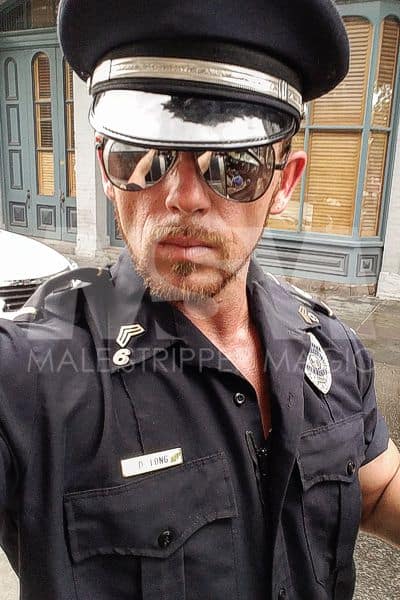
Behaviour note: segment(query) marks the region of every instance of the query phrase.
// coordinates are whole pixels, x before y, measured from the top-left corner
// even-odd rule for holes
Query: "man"
[[[59,34],[64,53],[74,70],[88,82],[94,100],[90,112],[105,192],[113,205],[127,248],[112,271],[79,269],[71,286],[67,275],[40,288],[17,322],[0,325],[1,384],[0,500],[3,511],[2,543],[21,580],[23,600],[172,600],[351,599],[354,587],[353,550],[359,524],[376,535],[400,544],[400,459],[376,407],[371,360],[355,334],[333,316],[328,307],[267,276],[250,258],[269,215],[283,211],[307,163],[304,152],[290,152],[290,139],[299,127],[303,103],[333,89],[347,72],[348,46],[343,24],[330,0],[250,0],[246,4],[233,0],[118,2],[63,0],[59,11]]]

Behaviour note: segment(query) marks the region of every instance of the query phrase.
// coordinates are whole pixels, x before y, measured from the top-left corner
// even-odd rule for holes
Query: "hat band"
[[[218,86],[253,92],[278,99],[292,106],[301,114],[303,106],[302,97],[298,91],[286,81],[259,71],[238,66],[223,63],[192,59],[157,57],[131,57],[110,59],[103,62],[95,69],[92,77],[89,81],[90,90],[97,85],[119,79],[131,79],[142,78],[180,80],[201,83],[212,84]]]

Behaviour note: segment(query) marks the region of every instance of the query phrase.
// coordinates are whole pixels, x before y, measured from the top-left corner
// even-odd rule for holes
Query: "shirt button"
[[[278,596],[278,600],[286,600],[287,598],[287,593],[285,588],[284,587],[280,589]]]
[[[236,393],[234,396],[234,401],[237,406],[240,406],[244,404],[246,400],[246,398],[244,394],[240,393]]]
[[[351,476],[355,473],[356,467],[355,463],[353,461],[349,461],[347,465],[347,473],[350,477]]]
[[[171,530],[165,530],[159,535],[158,540],[158,544],[161,548],[165,549],[166,548],[170,545],[174,538],[173,533]]]

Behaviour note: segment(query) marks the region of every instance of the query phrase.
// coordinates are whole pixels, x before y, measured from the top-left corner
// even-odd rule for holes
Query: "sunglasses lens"
[[[210,187],[219,194],[233,201],[240,202],[251,202],[263,195],[267,190],[271,182],[275,166],[275,153],[271,145],[251,148],[244,150],[222,151],[206,151],[196,153],[199,170]],[[173,150],[153,149],[145,149],[109,139],[105,143],[103,155],[104,168],[112,184],[121,189],[131,191],[139,191],[158,182],[172,166],[176,160],[177,151]]]
[[[109,139],[105,144],[103,156],[104,166],[108,177],[113,185],[121,189],[132,191],[141,190],[155,183],[162,178],[165,173],[171,168],[176,156],[176,152],[168,150],[145,149]]]
[[[242,202],[251,202],[263,195],[267,190],[271,182],[274,171],[275,155],[272,146],[262,146],[245,150],[218,152],[205,152],[197,157],[199,167],[205,179],[213,190],[233,201]]]

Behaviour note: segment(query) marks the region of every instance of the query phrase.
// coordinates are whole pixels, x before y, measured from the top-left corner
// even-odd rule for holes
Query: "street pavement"
[[[376,384],[379,405],[389,425],[392,438],[400,448],[400,302],[388,301],[381,301],[375,298],[334,298],[327,297],[326,300],[337,315],[354,328],[374,356],[376,368]],[[400,551],[381,541],[360,533],[356,550],[357,582],[355,600],[400,600]],[[4,557],[0,555],[0,600],[18,600],[18,587],[16,578],[9,567]]]

